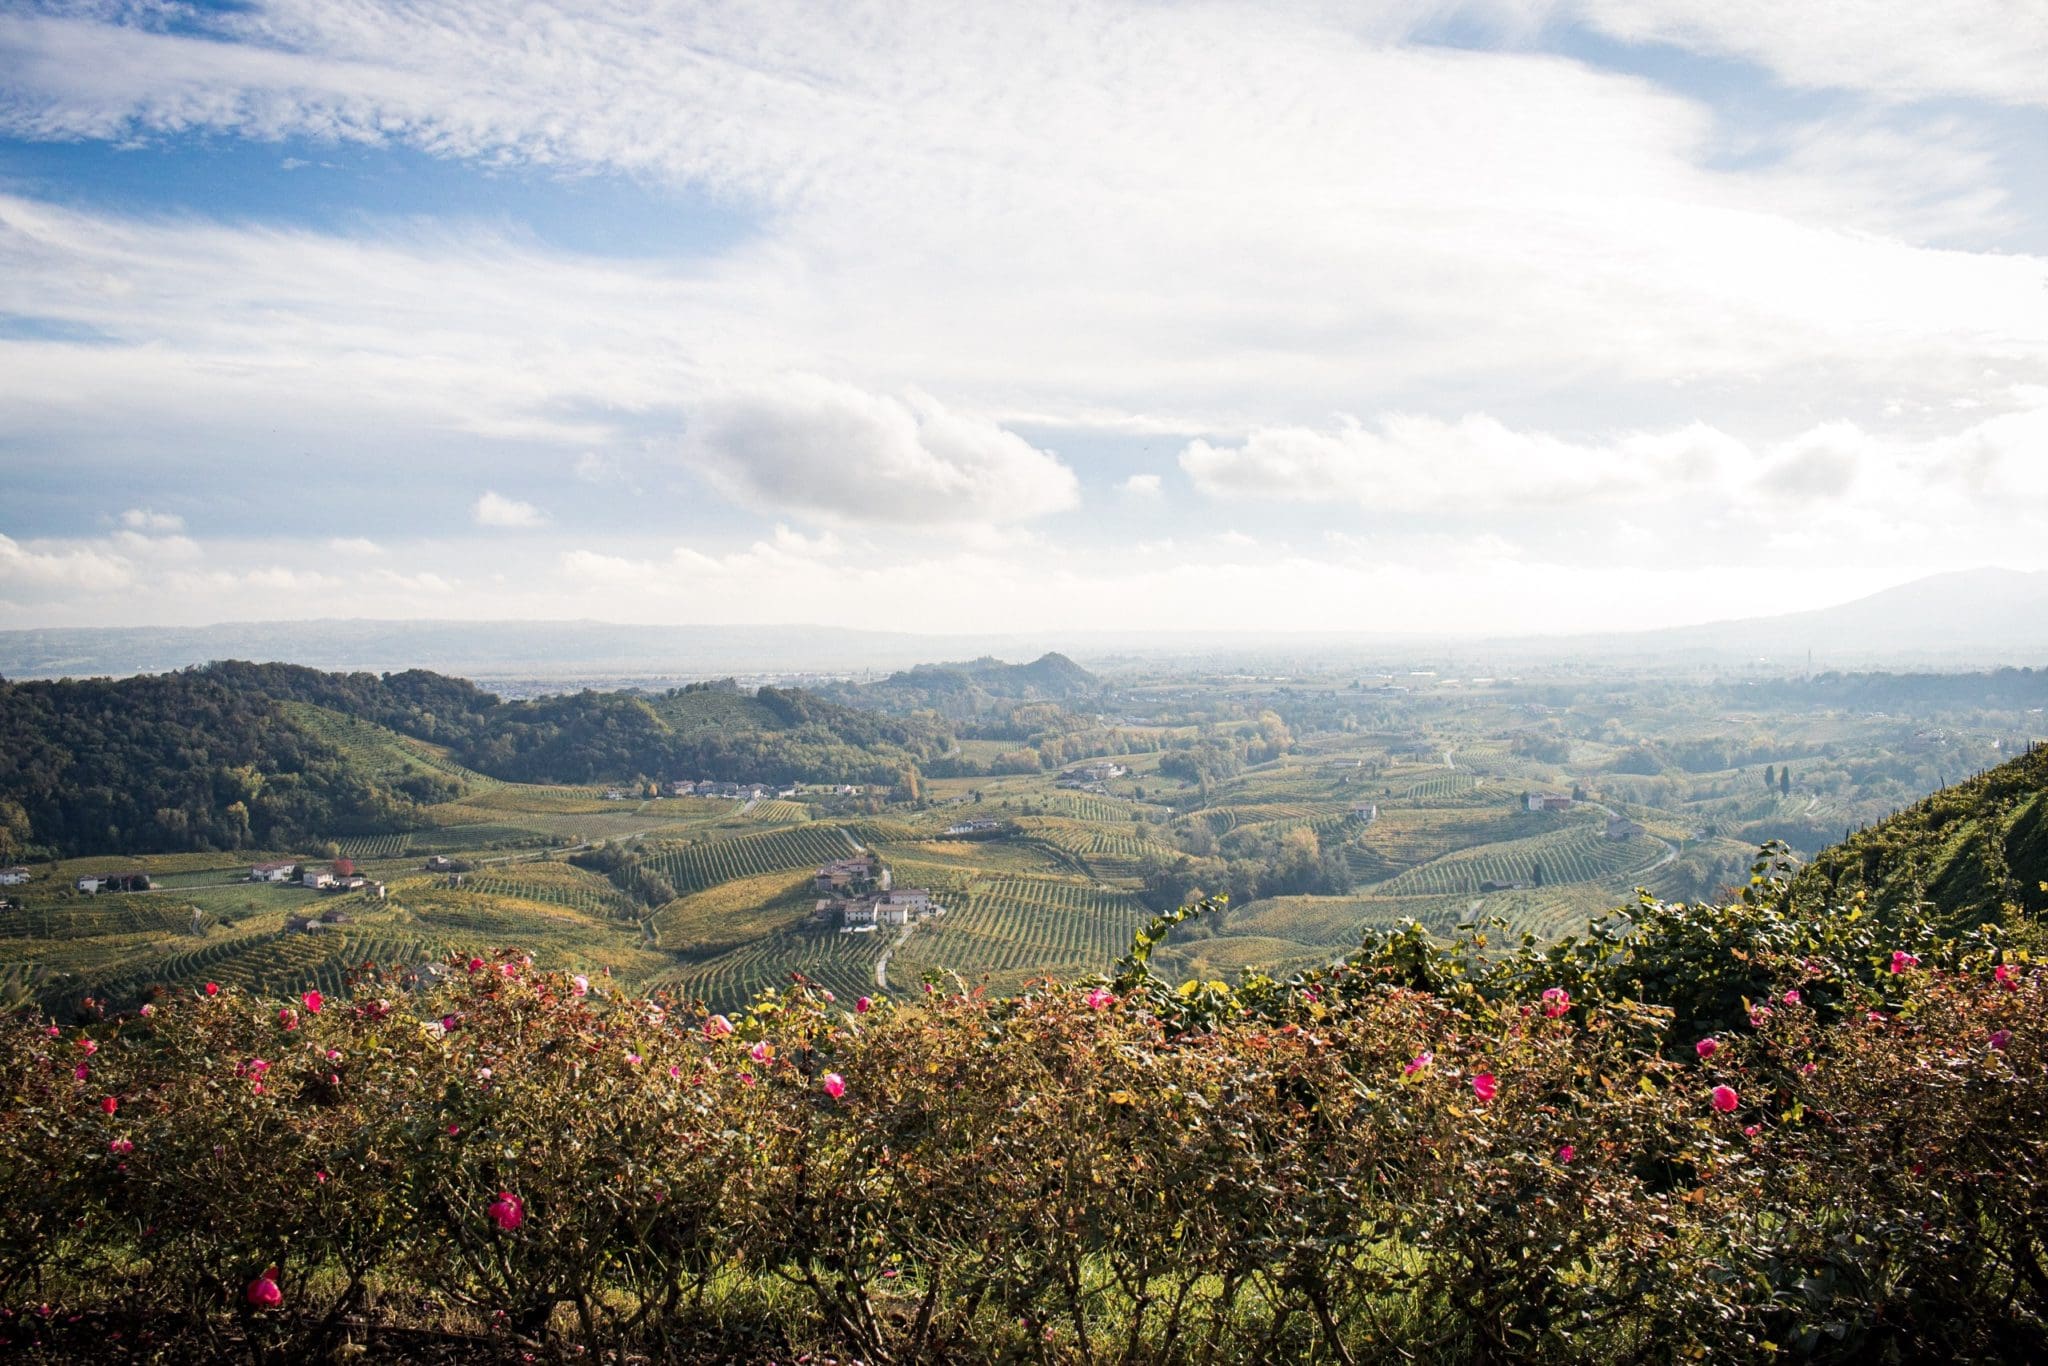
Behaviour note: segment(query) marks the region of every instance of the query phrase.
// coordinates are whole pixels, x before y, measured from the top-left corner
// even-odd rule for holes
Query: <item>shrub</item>
[[[292,1359],[439,1333],[444,1355],[580,1350],[593,1359],[787,1358],[805,1350],[878,1360],[1225,1361],[1752,1359],[1783,1351],[1825,1360],[2023,1359],[2048,1353],[2048,1258],[2040,1177],[2048,1128],[2048,978],[2013,955],[1996,977],[1979,944],[1918,943],[1899,973],[1879,951],[1817,955],[1745,906],[1643,915],[1637,940],[1488,948],[1480,931],[1449,947],[1402,930],[1339,966],[1290,981],[1169,985],[1151,977],[1145,958],[1180,913],[1151,925],[1113,977],[997,998],[934,986],[914,1000],[853,1009],[800,979],[733,1020],[535,970],[520,953],[460,963],[438,984],[366,980],[349,1001],[275,1003],[231,992],[162,998],[147,1015],[0,1029],[0,1303],[62,1310],[0,1319],[0,1336],[63,1355],[68,1321],[170,1337],[186,1356],[261,1352]],[[281,1303],[250,1302],[267,1272]]]

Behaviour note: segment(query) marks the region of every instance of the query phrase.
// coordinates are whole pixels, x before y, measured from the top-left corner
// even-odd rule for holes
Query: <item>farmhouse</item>
[[[455,861],[446,855],[432,855],[427,858],[424,867],[426,871],[441,872],[453,871]]]
[[[998,832],[1002,829],[1004,824],[1001,820],[987,819],[977,819],[956,823],[947,827],[943,834],[950,836],[975,835]]]
[[[75,882],[76,890],[89,893],[110,892],[145,892],[153,889],[152,880],[147,873],[139,871],[81,876]]]
[[[1614,815],[1609,817],[1605,829],[1605,838],[1610,841],[1621,842],[1646,833],[1641,825],[1625,817]]]
[[[1124,776],[1127,771],[1124,766],[1108,761],[1099,761],[1086,764],[1064,771],[1056,782],[1057,786],[1080,788],[1099,787],[1112,779]]]
[[[334,885],[336,877],[331,870],[306,867],[301,871],[300,882],[302,886],[314,889],[324,889]]]
[[[297,865],[293,860],[255,864],[251,869],[248,880],[255,882],[270,883],[284,883],[290,881]]]
[[[27,884],[31,877],[30,871],[24,867],[17,866],[0,870],[0,886],[8,886]]]
[[[1377,820],[1378,814],[1376,803],[1364,803],[1353,806],[1350,810],[1351,818],[1363,824],[1369,825]]]
[[[815,890],[820,894],[844,896],[865,892],[888,890],[892,881],[890,871],[874,853],[862,855],[825,864],[819,868],[814,880]]]
[[[1533,792],[1526,795],[1525,800],[1526,809],[1531,812],[1546,811],[1565,811],[1571,809],[1574,804],[1573,798],[1565,794],[1546,792]]]
[[[603,800],[610,801],[628,801],[628,794],[621,788],[613,787],[606,790],[603,794]]]

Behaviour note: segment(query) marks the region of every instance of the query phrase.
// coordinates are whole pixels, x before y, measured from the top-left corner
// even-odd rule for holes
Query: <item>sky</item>
[[[1946,569],[2048,569],[2048,4],[2040,0],[1469,0],[548,3],[544,0],[0,0],[0,628],[360,617],[828,624],[932,632],[1195,629],[1517,632],[1649,627],[1816,607]]]

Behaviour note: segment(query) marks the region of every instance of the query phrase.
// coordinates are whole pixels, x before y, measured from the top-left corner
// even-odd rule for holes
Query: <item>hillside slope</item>
[[[0,855],[158,852],[193,849],[302,846],[311,840],[408,830],[421,822],[417,808],[461,796],[467,775],[543,784],[585,784],[643,777],[896,784],[908,770],[952,748],[951,731],[931,718],[890,718],[794,690],[693,687],[661,694],[583,692],[508,703],[462,680],[418,670],[392,674],[329,673],[297,666],[229,661],[167,675],[0,685]]]
[[[449,788],[439,777],[422,773],[373,775],[349,760],[340,749],[294,721],[266,694],[239,689],[207,674],[188,672],[117,680],[11,684],[0,680],[0,801],[18,806],[28,829],[11,837],[14,855],[41,850],[65,855],[205,848],[285,848],[334,835],[405,829],[413,820],[415,803],[445,799]]]
[[[1065,702],[1092,696],[1101,690],[1101,680],[1063,654],[1050,651],[1027,664],[1012,664],[987,656],[964,662],[919,665],[870,684],[844,686],[833,695],[855,705],[899,713],[928,710],[956,719],[969,719],[1029,702]]]
[[[2036,915],[2048,909],[2048,815],[2048,746],[2038,748],[1969,780],[1935,793],[1916,805],[1819,853],[1791,884],[1788,901],[1794,910],[1813,911],[1830,904],[1841,904],[1860,892],[1881,912],[1927,903],[1937,908],[1944,923],[1957,930],[1999,919],[2008,905]]]

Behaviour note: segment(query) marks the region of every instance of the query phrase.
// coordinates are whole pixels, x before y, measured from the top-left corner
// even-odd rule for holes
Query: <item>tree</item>
[[[11,863],[25,854],[30,841],[31,827],[27,813],[19,802],[9,797],[0,797],[0,862]]]
[[[1767,764],[1764,775],[1764,784],[1767,789],[1776,786],[1776,775],[1774,765]]]
[[[1789,768],[1779,770],[1779,788],[1782,795],[1790,796],[1791,784]]]
[[[1532,879],[1535,886],[1539,888],[1545,886],[1545,875],[1542,863],[1538,860],[1532,862]]]

